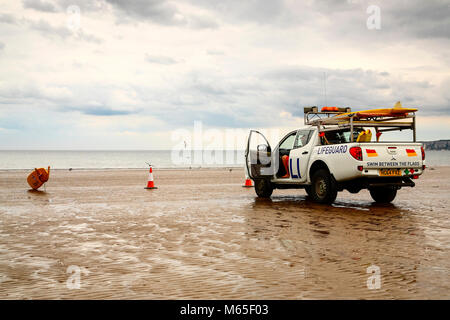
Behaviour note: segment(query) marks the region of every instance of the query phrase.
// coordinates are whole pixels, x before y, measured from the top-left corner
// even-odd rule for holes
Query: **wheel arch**
[[[330,174],[330,171],[328,165],[322,160],[315,160],[310,167],[308,173],[308,180],[311,181],[311,178],[314,172],[320,169],[324,169],[328,171]]]

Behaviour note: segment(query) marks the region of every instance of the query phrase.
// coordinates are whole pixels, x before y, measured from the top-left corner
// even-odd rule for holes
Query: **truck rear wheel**
[[[391,187],[373,187],[375,188],[370,188],[369,191],[374,201],[378,202],[379,203],[388,203],[392,202],[395,198],[398,190]]]
[[[326,169],[320,169],[313,173],[311,181],[312,181],[311,189],[311,193],[310,195],[315,202],[329,204],[333,203],[337,196],[337,185],[334,179]]]
[[[271,195],[273,191],[273,187],[270,181],[265,179],[258,179],[254,181],[256,194],[261,198],[269,198]]]

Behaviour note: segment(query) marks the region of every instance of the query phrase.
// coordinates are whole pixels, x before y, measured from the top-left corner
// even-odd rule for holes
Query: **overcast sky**
[[[310,105],[350,106],[354,109],[391,107],[400,99],[404,107],[418,107],[418,139],[427,140],[450,138],[450,1],[422,0],[377,1],[349,0],[266,1],[260,0],[141,0],[131,1],[24,0],[20,1],[1,1],[0,14],[0,149],[170,149],[174,143],[170,133],[179,128],[192,128],[195,120],[202,121],[204,128],[285,128],[303,125],[303,107]],[[371,4],[380,7],[380,28],[373,28],[373,10],[366,11]],[[326,74],[326,99],[324,93],[324,74]],[[372,22],[370,30],[367,25],[368,18]]]

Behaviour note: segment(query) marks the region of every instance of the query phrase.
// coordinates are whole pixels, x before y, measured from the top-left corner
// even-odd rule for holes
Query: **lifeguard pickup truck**
[[[258,131],[250,129],[245,156],[247,173],[254,182],[255,190],[258,197],[266,198],[271,196],[274,189],[298,189],[303,188],[313,201],[321,203],[331,203],[335,201],[338,191],[347,190],[352,193],[357,193],[363,189],[368,189],[374,201],[387,204],[395,199],[398,190],[404,187],[415,187],[414,179],[418,179],[425,169],[425,154],[422,144],[416,142],[416,130],[415,109],[402,108],[399,102],[393,109],[379,109],[353,112],[348,108],[324,107],[320,112],[317,107],[304,108],[304,117],[305,127],[289,132],[273,149],[266,138]],[[383,141],[383,131],[412,130],[412,142]]]

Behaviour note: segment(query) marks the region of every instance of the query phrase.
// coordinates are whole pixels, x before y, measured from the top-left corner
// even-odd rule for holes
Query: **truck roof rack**
[[[375,127],[377,132],[397,131],[407,130],[409,129],[413,131],[413,141],[416,142],[416,125],[415,112],[408,113],[401,116],[372,116],[360,117],[355,113],[345,118],[334,118],[334,116],[345,113],[350,113],[352,109],[348,108],[326,107],[319,111],[317,106],[304,108],[304,121],[306,125],[318,126],[319,131],[333,131],[333,130],[349,128],[352,132],[351,136],[353,139],[353,127]]]

